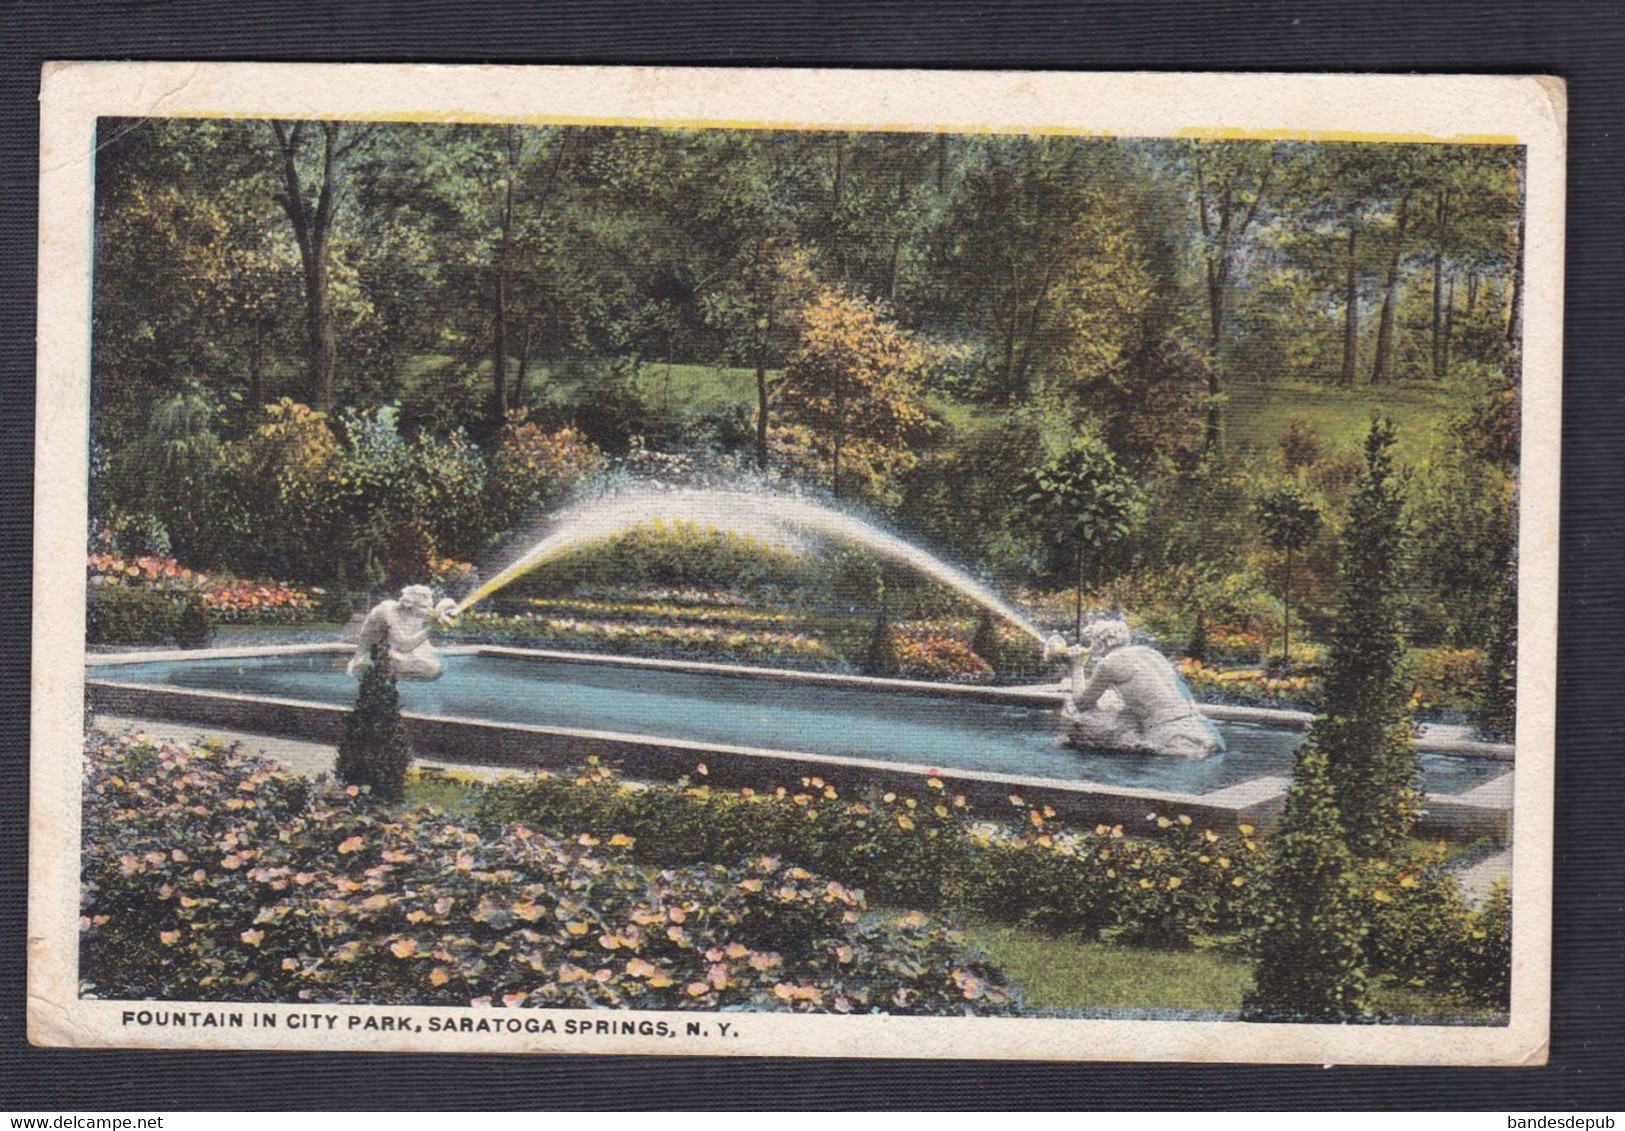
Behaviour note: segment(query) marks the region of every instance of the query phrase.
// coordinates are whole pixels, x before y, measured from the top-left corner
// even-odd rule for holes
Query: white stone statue
[[[1133,751],[1199,759],[1225,751],[1225,740],[1200,710],[1171,661],[1150,647],[1133,644],[1129,628],[1120,618],[1094,622],[1082,628],[1080,645],[1070,648],[1053,636],[1046,646],[1047,659],[1061,652],[1072,659],[1071,693],[1062,713],[1070,720],[1069,743],[1085,748]]]
[[[404,587],[398,599],[386,599],[373,608],[362,623],[355,654],[347,666],[347,673],[354,677],[368,661],[374,644],[382,642],[387,644],[392,671],[398,679],[431,680],[439,678],[443,671],[440,657],[430,644],[430,622],[448,625],[457,612],[457,602],[445,597],[435,604],[432,590],[422,584]]]

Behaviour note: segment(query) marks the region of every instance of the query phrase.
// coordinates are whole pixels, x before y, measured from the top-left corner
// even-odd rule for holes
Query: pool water
[[[475,654],[446,656],[444,677],[435,682],[400,682],[402,708],[409,712],[532,725],[565,727],[923,765],[940,769],[985,771],[1200,795],[1262,775],[1286,776],[1303,732],[1234,723],[1219,724],[1230,749],[1204,761],[1076,750],[1062,743],[1063,723],[1052,709],[727,675]],[[89,675],[106,681],[244,694],[345,706],[354,703],[358,682],[344,673],[347,655],[327,653],[235,659],[176,660],[94,667]],[[1462,793],[1507,771],[1505,763],[1435,754],[1420,755],[1426,790],[1440,794]]]

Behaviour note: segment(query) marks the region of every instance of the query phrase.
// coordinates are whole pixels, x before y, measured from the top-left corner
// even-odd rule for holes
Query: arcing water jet
[[[801,534],[854,543],[887,560],[920,572],[1014,624],[1042,643],[1046,637],[1029,619],[985,585],[919,547],[858,518],[807,499],[759,491],[688,488],[669,490],[644,488],[587,500],[562,510],[548,520],[539,539],[511,563],[463,599],[456,610],[462,612],[529,571],[577,547],[609,538],[657,520],[684,520],[726,531],[771,540]]]

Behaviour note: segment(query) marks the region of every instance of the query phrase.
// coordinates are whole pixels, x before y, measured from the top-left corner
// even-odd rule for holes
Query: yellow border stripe
[[[361,115],[318,114],[278,115],[240,111],[185,110],[160,117],[199,119],[344,121],[430,124],[559,126],[644,129],[655,128],[675,131],[725,130],[1095,137],[1099,138],[1150,139],[1164,135],[1122,134],[1110,130],[1063,126],[923,125],[891,123],[869,124],[713,119],[601,117],[561,115],[501,115],[461,110],[437,112],[386,112]],[[1385,132],[1188,127],[1166,136],[1176,139],[1284,141],[1401,144],[1450,144],[1484,146],[1510,146],[1520,144],[1515,135],[1466,134],[1449,136]]]

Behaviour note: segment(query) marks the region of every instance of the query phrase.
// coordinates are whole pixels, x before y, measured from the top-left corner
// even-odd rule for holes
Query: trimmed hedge
[[[1009,809],[996,815],[978,814],[938,778],[913,797],[891,790],[847,798],[819,777],[802,778],[798,787],[767,790],[713,788],[700,767],[693,780],[672,784],[625,782],[594,757],[577,772],[505,780],[478,788],[476,822],[491,832],[518,822],[568,838],[587,830],[616,827],[632,838],[631,858],[652,866],[734,861],[769,852],[863,890],[878,904],[975,915],[1056,933],[1144,946],[1173,947],[1216,945],[1245,954],[1267,916],[1278,913],[1264,877],[1279,844],[1244,824],[1230,831],[1204,827],[1187,816],[1150,814],[1134,827],[1062,828],[1041,802],[1012,794]],[[1439,846],[1417,846],[1399,859],[1372,861],[1349,876],[1366,928],[1359,962],[1379,982],[1415,988],[1474,1009],[1506,1010],[1510,964],[1510,901],[1501,889],[1475,911],[1464,899]]]
[[[1198,826],[1189,817],[1149,814],[1142,825],[1126,833],[1123,825],[1066,831],[1056,826],[1054,810],[1012,794],[1010,809],[995,820],[981,818],[939,778],[928,779],[927,789],[914,796],[879,790],[846,799],[820,777],[802,778],[799,788],[725,790],[691,782],[668,784],[625,783],[593,758],[580,773],[505,780],[481,790],[477,820],[490,831],[518,821],[568,837],[590,829],[614,827],[636,838],[635,858],[653,865],[737,860],[755,853],[773,853],[862,889],[879,904],[970,912],[1051,930],[1158,945],[1187,945],[1194,940],[1234,934],[1243,926],[1263,853],[1250,825],[1223,832]]]
[[[180,633],[186,602],[184,593],[144,587],[106,585],[91,587],[88,592],[87,621],[87,641],[92,644],[115,645],[172,643],[176,641]]]

